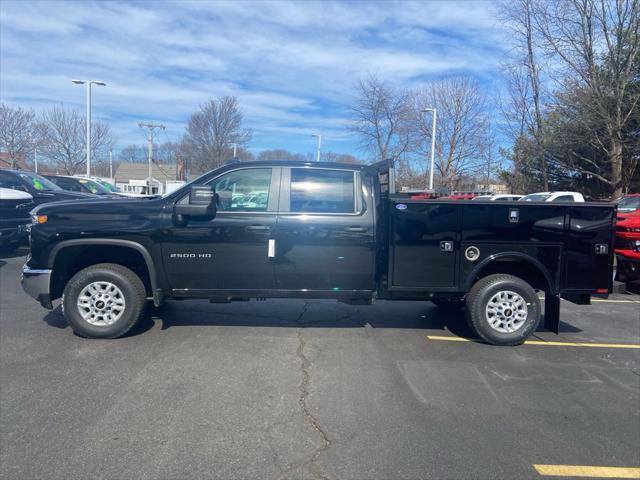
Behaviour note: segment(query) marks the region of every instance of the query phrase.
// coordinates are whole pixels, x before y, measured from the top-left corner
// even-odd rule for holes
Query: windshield
[[[111,184],[105,181],[101,181],[97,180],[96,182],[100,184],[106,190],[111,193],[113,193],[117,192],[117,189]]]
[[[94,194],[108,194],[111,192],[104,187],[104,186],[100,184],[95,181],[83,178],[78,179],[79,183],[83,185],[88,191]]]
[[[197,185],[203,177],[207,176],[212,171],[208,171],[200,175],[187,183],[186,183],[176,190],[171,191],[164,194],[160,197],[164,198],[175,195],[179,197],[179,192],[185,192],[189,190],[192,185]]]
[[[58,191],[62,190],[61,188],[49,180],[37,174],[29,172],[21,172],[18,174],[22,180],[27,183],[36,190],[41,191]]]
[[[530,194],[521,198],[519,201],[546,201],[552,195],[548,194]]]
[[[621,198],[618,202],[618,212],[633,212],[640,209],[640,196],[627,196]]]

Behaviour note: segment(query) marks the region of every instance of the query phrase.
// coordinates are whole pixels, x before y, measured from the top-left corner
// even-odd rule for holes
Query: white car
[[[498,201],[518,201],[524,196],[515,194],[496,194],[494,195],[481,195],[473,198],[472,200]]]
[[[585,202],[583,195],[577,192],[563,191],[556,192],[545,192],[533,193],[523,197],[518,201],[541,202]]]

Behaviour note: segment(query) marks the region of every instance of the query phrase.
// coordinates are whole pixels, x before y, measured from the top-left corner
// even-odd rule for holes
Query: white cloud
[[[52,2],[4,1],[0,3],[0,96],[3,102],[38,108],[57,102],[83,107],[84,91],[70,83],[70,78],[99,78],[109,85],[94,92],[94,114],[111,122],[122,144],[141,141],[135,124],[138,119],[158,119],[172,126],[166,134],[174,139],[180,137],[189,115],[211,96],[237,95],[244,110],[247,125],[255,130],[255,148],[271,148],[269,143],[297,150],[308,148],[307,132],[320,130],[339,147],[353,152],[357,144],[345,129],[347,104],[353,94],[353,85],[358,77],[373,72],[396,85],[410,86],[449,74],[468,72],[485,79],[494,75],[505,42],[496,26],[493,4],[482,2],[276,2],[164,2],[133,4],[122,2]]]

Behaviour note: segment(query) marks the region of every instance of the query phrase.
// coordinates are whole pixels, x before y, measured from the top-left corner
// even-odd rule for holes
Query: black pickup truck
[[[538,291],[545,294],[545,327],[558,331],[560,297],[587,304],[592,294],[605,295],[611,291],[615,207],[609,204],[482,202],[415,200],[394,192],[394,171],[389,161],[367,166],[348,164],[292,162],[245,162],[228,164],[163,197],[118,201],[74,201],[43,205],[34,209],[30,237],[31,252],[23,269],[23,288],[44,306],[52,309],[52,300],[62,297],[63,312],[76,333],[88,338],[116,338],[128,332],[141,317],[147,299],[160,306],[164,299],[206,298],[221,302],[259,298],[326,298],[361,304],[373,303],[375,299],[431,301],[442,307],[466,306],[468,322],[481,338],[495,345],[517,345],[534,333],[542,317]]]

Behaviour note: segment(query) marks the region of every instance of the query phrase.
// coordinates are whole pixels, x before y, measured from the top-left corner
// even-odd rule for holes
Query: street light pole
[[[433,191],[434,166],[435,144],[436,125],[437,117],[437,113],[436,108],[426,108],[422,110],[423,113],[428,112],[432,112],[433,114],[432,130],[431,141],[431,155],[430,166],[429,185],[429,189]]]
[[[235,143],[231,143],[233,150],[233,158],[235,159],[237,155],[237,144]]]
[[[105,82],[93,80],[79,80],[75,79],[71,81],[76,84],[86,84],[86,176],[90,177],[91,148],[91,85],[93,84],[102,86],[106,86]]]
[[[318,138],[317,139],[317,145],[316,162],[318,162],[320,161],[321,141],[321,134],[313,134],[310,136]]]
[[[112,155],[112,151],[110,148],[109,153],[109,162],[110,180],[114,179],[113,178],[113,164]]]

